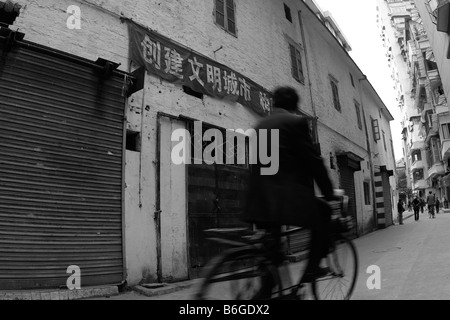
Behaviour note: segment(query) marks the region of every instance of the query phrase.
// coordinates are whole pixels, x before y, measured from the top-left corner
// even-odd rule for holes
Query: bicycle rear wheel
[[[267,284],[278,284],[278,278],[268,260],[264,257],[255,249],[230,249],[213,259],[205,268],[205,274],[201,281],[196,294],[196,298],[200,300],[250,300],[271,299],[271,291],[263,293],[263,281]]]
[[[338,236],[340,237],[334,241],[334,249],[327,257],[327,263],[331,273],[325,277],[316,279],[313,284],[313,292],[317,300],[349,300],[354,289],[356,281],[358,269],[358,261],[357,252],[353,242],[343,236]]]

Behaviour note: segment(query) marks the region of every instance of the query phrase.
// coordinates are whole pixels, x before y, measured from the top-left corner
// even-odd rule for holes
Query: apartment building
[[[398,91],[398,97],[399,107],[402,111],[403,145],[408,183],[414,194],[424,197],[430,191],[440,198],[446,196],[445,183],[445,169],[444,162],[446,158],[442,143],[443,131],[446,127],[446,116],[448,112],[447,100],[444,91],[444,85],[439,70],[432,42],[425,27],[428,23],[422,18],[424,12],[420,13],[414,1],[384,1],[378,0],[381,36],[387,49],[388,62],[392,68],[395,87]],[[422,1],[427,15],[426,19],[431,21],[430,10],[431,1]]]

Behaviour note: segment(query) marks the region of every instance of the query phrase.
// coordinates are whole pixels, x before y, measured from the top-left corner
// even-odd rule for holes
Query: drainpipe
[[[161,142],[160,144],[161,136],[161,116],[158,112],[157,117],[157,122],[156,145],[156,158],[155,165],[156,169],[155,180],[155,186],[156,196],[154,218],[156,233],[156,240],[157,262],[157,279],[159,283],[162,283],[162,248],[161,225],[161,199],[160,194],[161,190],[160,185],[160,158]]]
[[[369,163],[371,179],[372,193],[372,200],[373,212],[374,222],[373,224],[375,231],[378,227],[378,220],[376,206],[376,201],[375,182],[374,167],[372,159],[372,153],[366,119],[364,106],[363,99],[361,92],[362,81],[368,80],[366,79],[368,78],[364,75],[363,74],[364,78],[358,79],[360,85],[359,88],[359,92],[361,103],[361,108],[364,122],[366,141],[367,146],[367,150],[369,154]]]
[[[312,89],[312,84],[310,75],[310,71],[308,55],[307,47],[306,43],[306,39],[304,31],[304,27],[303,20],[301,16],[301,11],[298,11],[298,16],[300,25],[302,41],[305,55],[306,67],[306,72],[308,79],[308,83],[310,96],[311,100],[311,104],[314,120],[314,127],[313,125],[315,139],[314,143],[319,143],[318,133],[318,129],[317,125],[318,121],[318,117],[317,117],[314,103]]]

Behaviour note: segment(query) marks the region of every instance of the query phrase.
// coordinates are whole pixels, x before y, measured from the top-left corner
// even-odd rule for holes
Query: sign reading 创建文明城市
[[[237,72],[198,53],[184,47],[157,33],[144,28],[129,20],[130,48],[130,57],[133,62],[145,66],[150,73],[155,74],[169,82],[182,84],[196,91],[210,96],[229,99],[248,107],[260,115],[266,115],[270,113],[272,101],[271,94],[261,86]]]

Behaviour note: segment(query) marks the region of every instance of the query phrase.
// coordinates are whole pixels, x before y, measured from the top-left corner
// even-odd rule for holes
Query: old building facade
[[[344,189],[351,197],[351,213],[357,221],[356,237],[391,224],[394,204],[395,166],[390,127],[392,116],[362,72],[348,54],[350,46],[329,14],[323,12],[311,1],[153,1],[60,1],[42,0],[38,5],[32,1],[20,2],[20,14],[11,26],[2,26],[0,75],[1,97],[0,104],[2,137],[1,206],[5,217],[0,224],[7,240],[0,242],[0,251],[9,263],[0,265],[0,286],[9,289],[65,286],[67,266],[80,266],[83,285],[173,281],[197,277],[202,266],[218,249],[209,247],[201,231],[206,228],[243,226],[238,217],[243,208],[250,154],[247,146],[240,156],[244,161],[206,163],[197,157],[204,155],[210,142],[233,129],[247,130],[270,111],[270,91],[279,85],[294,86],[302,98],[298,112],[310,118],[312,134],[336,187]],[[181,141],[186,143],[185,164],[174,161],[174,152]],[[222,153],[215,150],[213,157],[217,160]]]

